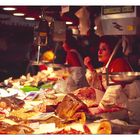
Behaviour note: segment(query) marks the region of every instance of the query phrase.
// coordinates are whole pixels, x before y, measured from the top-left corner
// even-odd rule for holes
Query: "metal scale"
[[[38,66],[43,64],[48,65],[53,67],[57,67],[60,65],[54,64],[54,59],[52,63],[51,61],[51,66],[49,61],[44,61],[40,60],[40,52],[42,47],[47,47],[48,43],[48,38],[52,38],[53,39],[51,40],[56,42],[56,46],[54,52],[55,55],[58,47],[59,42],[61,41],[65,41],[66,35],[66,23],[63,21],[57,21],[52,18],[50,20],[49,17],[48,18],[47,13],[46,8],[42,8],[41,20],[40,21],[38,26],[36,30],[37,30],[36,37],[35,36],[36,42],[37,43],[35,43],[37,47],[37,54],[34,59],[35,60],[32,60],[27,68],[26,73],[28,73],[30,67],[35,66],[39,67]],[[50,22],[51,24],[48,23]]]
[[[121,45],[120,44],[124,42],[126,37],[126,35],[135,35],[140,34],[140,7],[132,6],[103,6],[101,10],[101,19],[102,29],[103,35],[121,35],[122,37],[123,38],[119,40],[115,47],[105,68],[106,68],[106,77],[107,85],[114,85],[117,83],[109,83],[109,77],[110,77],[114,80],[120,82],[131,82],[139,78],[140,76],[140,72],[125,72],[113,73],[109,73],[108,68],[110,63],[112,59],[116,53],[118,49]]]

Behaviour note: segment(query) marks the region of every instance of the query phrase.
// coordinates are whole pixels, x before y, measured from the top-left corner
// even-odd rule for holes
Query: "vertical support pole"
[[[37,64],[39,64],[40,58],[40,45],[38,46],[37,59]]]

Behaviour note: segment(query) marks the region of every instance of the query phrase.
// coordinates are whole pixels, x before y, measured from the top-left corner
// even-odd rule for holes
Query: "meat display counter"
[[[47,68],[49,69],[38,72],[37,75],[32,76],[29,74],[21,76],[19,79],[14,79],[11,77],[5,80],[1,83],[0,94],[0,122],[1,126],[0,131],[1,134],[114,134],[118,133],[121,134],[126,133],[133,134],[133,133],[137,134],[140,127],[139,125],[133,125],[123,121],[116,119],[106,119],[99,116],[91,116],[88,111],[88,105],[94,104],[95,92],[92,88],[88,87],[84,87],[84,94],[86,91],[88,98],[82,99],[80,89],[72,93],[67,93],[63,90],[59,90],[56,88],[56,84],[61,79],[65,80],[66,76],[68,73],[63,69],[55,71],[51,68]],[[109,113],[115,113],[114,111]],[[58,88],[63,88],[62,86]]]

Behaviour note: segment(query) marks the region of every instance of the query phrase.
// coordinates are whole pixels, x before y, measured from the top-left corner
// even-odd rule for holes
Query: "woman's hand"
[[[84,62],[85,66],[89,66],[87,65],[91,64],[91,58],[88,56],[84,58]]]
[[[89,112],[92,116],[93,115],[99,114],[103,112],[103,110],[98,106],[99,107],[95,107],[89,108]]]
[[[93,115],[104,113],[111,112],[109,113],[119,111],[123,108],[117,107],[113,107],[109,109],[103,109],[99,106],[97,107],[95,107],[89,108],[89,112],[92,116]]]
[[[84,58],[84,64],[90,71],[94,71],[94,69],[91,62],[91,58],[88,56]]]

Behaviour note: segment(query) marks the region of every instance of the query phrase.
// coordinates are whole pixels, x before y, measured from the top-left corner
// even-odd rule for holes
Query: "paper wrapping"
[[[85,124],[84,127],[85,132],[91,134],[111,134],[112,131],[111,124],[108,120],[102,120],[100,121],[88,124]]]

